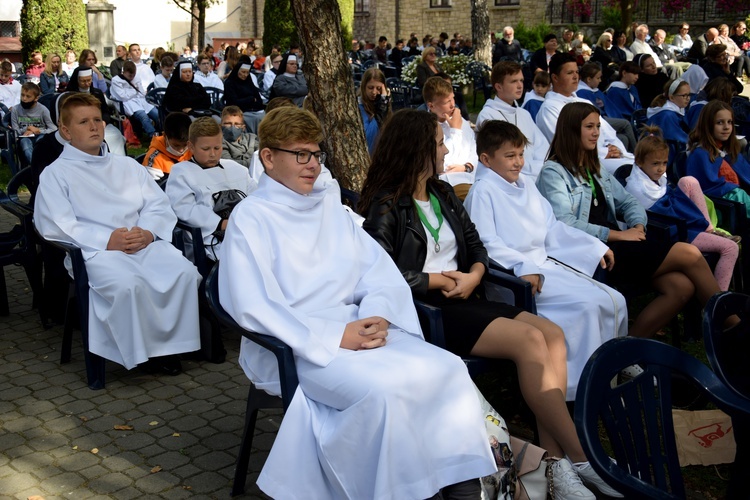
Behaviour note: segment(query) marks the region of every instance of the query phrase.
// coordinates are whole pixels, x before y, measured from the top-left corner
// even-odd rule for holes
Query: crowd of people
[[[440,64],[440,56],[473,52],[472,43],[459,34],[398,39],[392,47],[384,36],[375,43],[354,41],[346,57],[353,65],[372,59],[399,67],[404,56],[422,55],[416,78],[424,101],[421,108],[393,111],[384,73],[376,66],[365,71],[358,89],[363,130],[371,160],[355,212],[341,203],[341,192],[320,147],[324,126],[309,109],[300,47],[274,47],[265,58],[254,43],[172,53],[158,49],[145,59],[138,44],[119,46],[106,76],[93,52],[34,55],[21,85],[7,61],[0,64],[0,99],[9,109],[22,154],[36,175],[35,226],[44,239],[71,242],[83,250],[90,283],[89,350],[129,369],[142,364],[168,374],[180,373],[179,354],[201,350],[197,291],[202,276],[169,242],[177,219],[200,229],[207,257],[218,266],[220,303],[242,327],[278,336],[293,349],[300,383],[257,484],[272,497],[294,497],[299,484],[322,497],[480,498],[480,477],[494,473],[499,466],[489,449],[478,396],[459,356],[509,359],[516,363],[522,395],[537,418],[540,444],[555,458],[551,467],[555,499],[622,497],[590,467],[565,404],[574,399],[585,362],[604,341],[621,336],[654,337],[695,296],[702,305],[715,293],[729,288],[741,238],[717,228],[703,193],[744,203],[750,218],[750,168],[734,128],[731,102],[750,70],[745,24],[721,25],[692,40],[684,24],[668,46],[665,31],[635,25],[632,37],[606,29],[591,48],[577,32],[548,33],[542,48],[527,57],[509,25],[495,37],[490,82],[494,93],[471,123]],[[485,284],[490,265],[500,265],[531,284],[538,314],[488,299]],[[241,346],[239,363],[255,386],[279,395],[279,375],[267,352],[245,338]],[[124,113],[151,142],[141,165],[125,155],[124,139],[111,114],[109,98],[121,102]],[[687,220],[688,241],[672,243],[647,238],[648,210]],[[446,351],[425,342],[413,299],[441,308],[446,338]],[[654,289],[656,296],[630,322],[623,290],[636,286]],[[686,175],[673,187],[666,180],[672,142],[689,152]],[[146,98],[152,88],[164,89],[161,110]],[[719,263],[712,271],[701,252],[719,252]],[[226,104],[218,111],[208,92],[221,90]],[[647,126],[635,131],[631,117],[642,110]],[[53,112],[38,101],[46,94],[55,95]],[[620,375],[637,378],[643,369],[634,364]]]

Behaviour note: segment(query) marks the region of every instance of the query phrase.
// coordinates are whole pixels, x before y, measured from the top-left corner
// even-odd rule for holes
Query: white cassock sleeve
[[[205,236],[213,234],[222,218],[214,212],[213,206],[209,206],[195,196],[201,189],[192,185],[198,179],[193,179],[189,168],[173,168],[168,179],[165,192],[169,198],[172,207],[178,219],[192,226],[200,228],[205,241]]]
[[[172,242],[172,232],[175,226],[177,219],[171,208],[168,197],[164,192],[152,178],[144,168],[142,168],[144,174],[140,176],[141,186],[141,190],[143,197],[143,206],[139,213],[139,218],[136,225],[142,228],[150,231],[157,237],[168,242]]]

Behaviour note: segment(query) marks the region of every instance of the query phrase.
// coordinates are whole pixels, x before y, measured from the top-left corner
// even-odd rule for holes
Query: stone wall
[[[356,13],[353,32],[356,36],[376,41],[379,36],[384,35],[393,43],[398,37],[406,39],[411,32],[415,32],[420,40],[427,33],[437,35],[444,31],[451,35],[458,31],[466,37],[471,34],[471,0],[452,0],[452,7],[438,8],[430,8],[430,0],[370,0],[369,14]],[[490,13],[490,30],[499,32],[505,25],[514,25],[523,20],[526,25],[534,25],[545,19],[547,5],[545,0],[520,0],[520,5],[512,6],[494,6],[494,0],[487,0]],[[397,4],[399,12],[397,27],[396,13]]]

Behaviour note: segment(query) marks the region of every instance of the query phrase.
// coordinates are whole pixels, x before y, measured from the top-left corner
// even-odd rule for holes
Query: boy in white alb
[[[196,269],[170,243],[176,218],[169,205],[169,200],[144,168],[131,158],[108,154],[103,144],[104,128],[98,99],[90,94],[74,93],[65,100],[60,113],[61,133],[70,143],[66,144],[60,157],[42,172],[35,202],[34,226],[45,239],[72,243],[82,249],[89,280],[89,349],[94,353],[130,369],[152,358],[171,356],[160,365],[167,373],[175,374],[180,372],[179,360],[170,355],[195,351],[200,348],[197,289],[200,277]]]

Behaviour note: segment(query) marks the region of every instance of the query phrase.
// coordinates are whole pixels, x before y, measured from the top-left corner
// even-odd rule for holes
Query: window
[[[494,0],[494,5],[497,6],[515,6],[520,5],[520,0]]]
[[[20,37],[20,22],[16,21],[0,21],[0,37]]]
[[[447,8],[451,7],[451,0],[430,0],[430,8]]]
[[[370,4],[369,0],[355,0],[355,10],[354,8],[355,13],[369,13],[370,7],[369,2]]]

